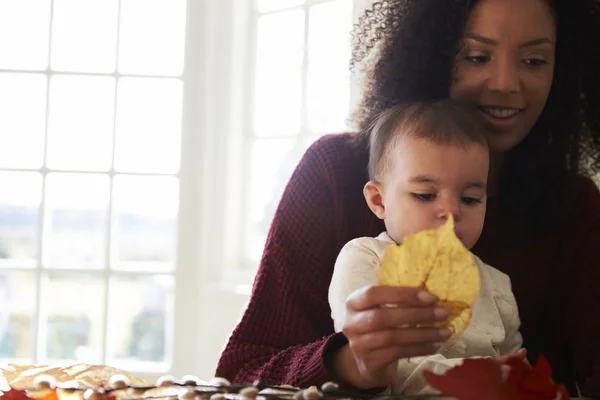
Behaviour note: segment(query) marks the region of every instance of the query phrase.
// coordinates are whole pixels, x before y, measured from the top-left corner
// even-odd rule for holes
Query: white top
[[[520,323],[517,305],[511,289],[510,278],[505,274],[481,261],[477,256],[473,255],[480,272],[480,294],[472,306],[472,316],[469,326],[463,334],[445,343],[435,355],[399,360],[397,378],[391,388],[393,393],[401,393],[409,395],[435,392],[432,388],[428,387],[420,371],[426,369],[440,374],[452,367],[460,364],[465,357],[494,357],[507,354],[517,350],[522,347],[522,338],[519,329]],[[341,331],[345,320],[345,300],[355,291],[363,287],[377,284],[376,272],[375,268],[382,258],[387,246],[394,241],[384,232],[376,238],[364,237],[352,240],[343,247],[337,258],[329,290],[329,302],[336,332]]]

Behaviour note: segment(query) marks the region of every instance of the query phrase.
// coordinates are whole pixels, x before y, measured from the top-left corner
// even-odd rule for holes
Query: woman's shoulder
[[[307,155],[317,156],[327,162],[341,162],[346,161],[367,155],[368,156],[367,150],[358,145],[356,142],[354,133],[336,133],[332,134],[326,134],[322,136],[310,145],[306,152]]]
[[[596,202],[600,202],[600,176],[598,176],[594,179],[586,176],[578,175],[575,180],[575,186],[577,194],[577,198],[581,201]]]
[[[367,169],[368,159],[368,150],[356,142],[354,133],[339,133],[337,134],[327,134],[322,136],[309,146],[299,164],[302,165],[313,173],[317,173],[331,183],[335,182],[340,183],[347,187],[348,183],[360,182],[361,188],[368,179]],[[362,196],[362,188],[360,192]]]
[[[588,221],[600,222],[600,190],[598,185],[600,184],[600,178],[599,176],[595,182],[593,179],[579,175],[575,180],[574,185],[574,190],[571,207],[572,212],[576,214],[573,216],[577,219]]]

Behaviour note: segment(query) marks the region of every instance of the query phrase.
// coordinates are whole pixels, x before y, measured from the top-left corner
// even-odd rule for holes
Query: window
[[[289,176],[307,147],[322,134],[343,132],[352,96],[348,80],[349,31],[360,0],[3,0],[0,4],[0,266],[0,359],[4,362],[60,363],[73,361],[109,364],[151,379],[164,373],[210,377],[221,349],[247,300],[247,286],[252,280],[275,207]],[[230,290],[241,284],[243,291]]]
[[[174,286],[177,257],[184,73],[184,55],[187,5],[185,0],[4,0],[0,4],[0,193],[0,357],[3,361],[53,363],[76,361],[109,364],[132,371],[169,371],[172,359]]]
[[[257,0],[250,18],[254,35],[247,36],[249,52],[247,63],[256,67],[246,74],[249,90],[246,98],[250,108],[245,126],[240,126],[244,150],[241,154],[243,161],[238,170],[243,171],[243,175],[233,178],[244,186],[237,189],[239,198],[245,199],[239,204],[243,211],[232,218],[243,222],[243,228],[236,231],[238,248],[242,249],[230,263],[242,267],[237,273],[246,274],[239,289],[248,294],[251,280],[260,259],[270,224],[281,195],[290,176],[306,149],[322,135],[347,131],[347,120],[353,99],[348,68],[350,56],[351,32],[354,14],[359,9],[352,0]]]

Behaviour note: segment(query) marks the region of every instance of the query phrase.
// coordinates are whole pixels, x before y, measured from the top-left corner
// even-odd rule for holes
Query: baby
[[[343,247],[337,259],[329,291],[329,300],[336,333],[342,330],[345,318],[345,302],[349,295],[362,287],[377,284],[375,268],[389,244],[402,242],[404,236],[442,225],[451,213],[455,218],[455,233],[467,249],[471,249],[479,239],[485,219],[487,182],[490,165],[489,148],[482,129],[467,110],[448,100],[394,107],[382,113],[372,126],[369,165],[370,180],[364,187],[364,196],[369,207],[376,216],[384,221],[387,230],[375,238],[363,237],[352,240]],[[391,387],[392,393],[409,395],[435,392],[425,382],[422,372],[425,368],[440,374],[459,364],[467,357],[497,357],[511,353],[521,348],[523,342],[519,331],[520,321],[509,277],[473,256],[479,268],[481,284],[479,296],[473,304],[471,322],[464,333],[443,344],[436,355],[399,360],[396,378]]]

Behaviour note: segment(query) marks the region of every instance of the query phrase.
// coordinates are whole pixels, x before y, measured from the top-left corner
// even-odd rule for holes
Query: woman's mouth
[[[512,126],[524,109],[520,108],[503,107],[485,106],[480,106],[479,108],[482,112],[487,122],[496,127],[502,129],[510,128]]]

